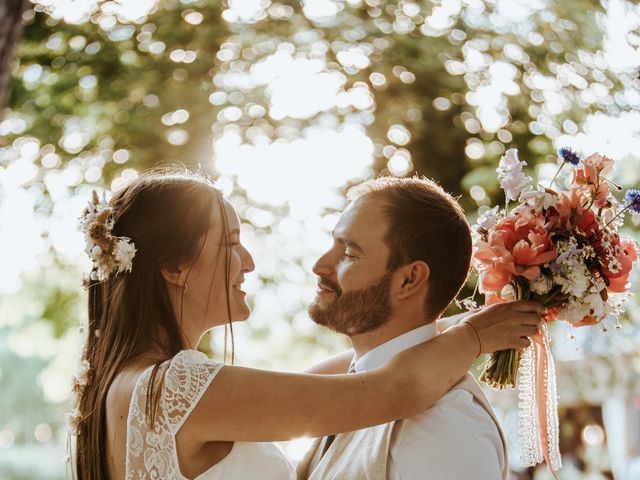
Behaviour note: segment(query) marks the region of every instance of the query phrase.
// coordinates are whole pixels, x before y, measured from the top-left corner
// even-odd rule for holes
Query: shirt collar
[[[354,358],[355,364],[353,364],[355,372],[362,372],[381,367],[389,360],[401,352],[433,338],[437,335],[436,321],[431,323],[414,329],[390,340],[368,351],[358,359]]]

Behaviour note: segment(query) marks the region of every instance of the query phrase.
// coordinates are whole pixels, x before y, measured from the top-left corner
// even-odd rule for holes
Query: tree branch
[[[17,46],[22,30],[22,16],[28,5],[27,0],[4,0],[0,2],[0,110],[6,106],[9,98],[9,87],[14,57]]]

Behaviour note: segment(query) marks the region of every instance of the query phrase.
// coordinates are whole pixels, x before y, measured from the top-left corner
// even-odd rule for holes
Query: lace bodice
[[[136,383],[130,404],[127,425],[126,468],[125,480],[186,480],[180,470],[176,447],[175,436],[223,365],[210,359],[202,353],[194,350],[185,350],[178,353],[174,358],[163,363],[157,375],[164,375],[156,419],[153,430],[146,421],[145,413],[148,387],[153,367],[146,369]],[[281,452],[273,444],[236,442],[231,451],[224,459],[197,477],[197,480],[243,479],[288,480],[295,478],[293,469]]]

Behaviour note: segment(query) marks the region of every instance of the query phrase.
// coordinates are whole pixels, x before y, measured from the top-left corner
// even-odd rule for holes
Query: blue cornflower
[[[635,214],[640,214],[640,190],[636,189],[629,189],[626,193],[624,197],[624,203],[625,209],[628,209]]]
[[[574,166],[576,166],[580,163],[581,159],[579,154],[575,151],[568,147],[561,147],[558,152],[560,157],[564,162],[568,162]]]

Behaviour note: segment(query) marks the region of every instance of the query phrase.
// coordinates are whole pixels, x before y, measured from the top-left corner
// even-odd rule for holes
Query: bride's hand
[[[477,332],[480,345],[480,353],[492,353],[496,351],[510,349],[523,349],[530,345],[529,337],[534,336],[538,331],[542,322],[542,317],[547,310],[542,304],[532,301],[515,301],[492,305],[470,315],[462,321],[462,326],[466,323]]]

